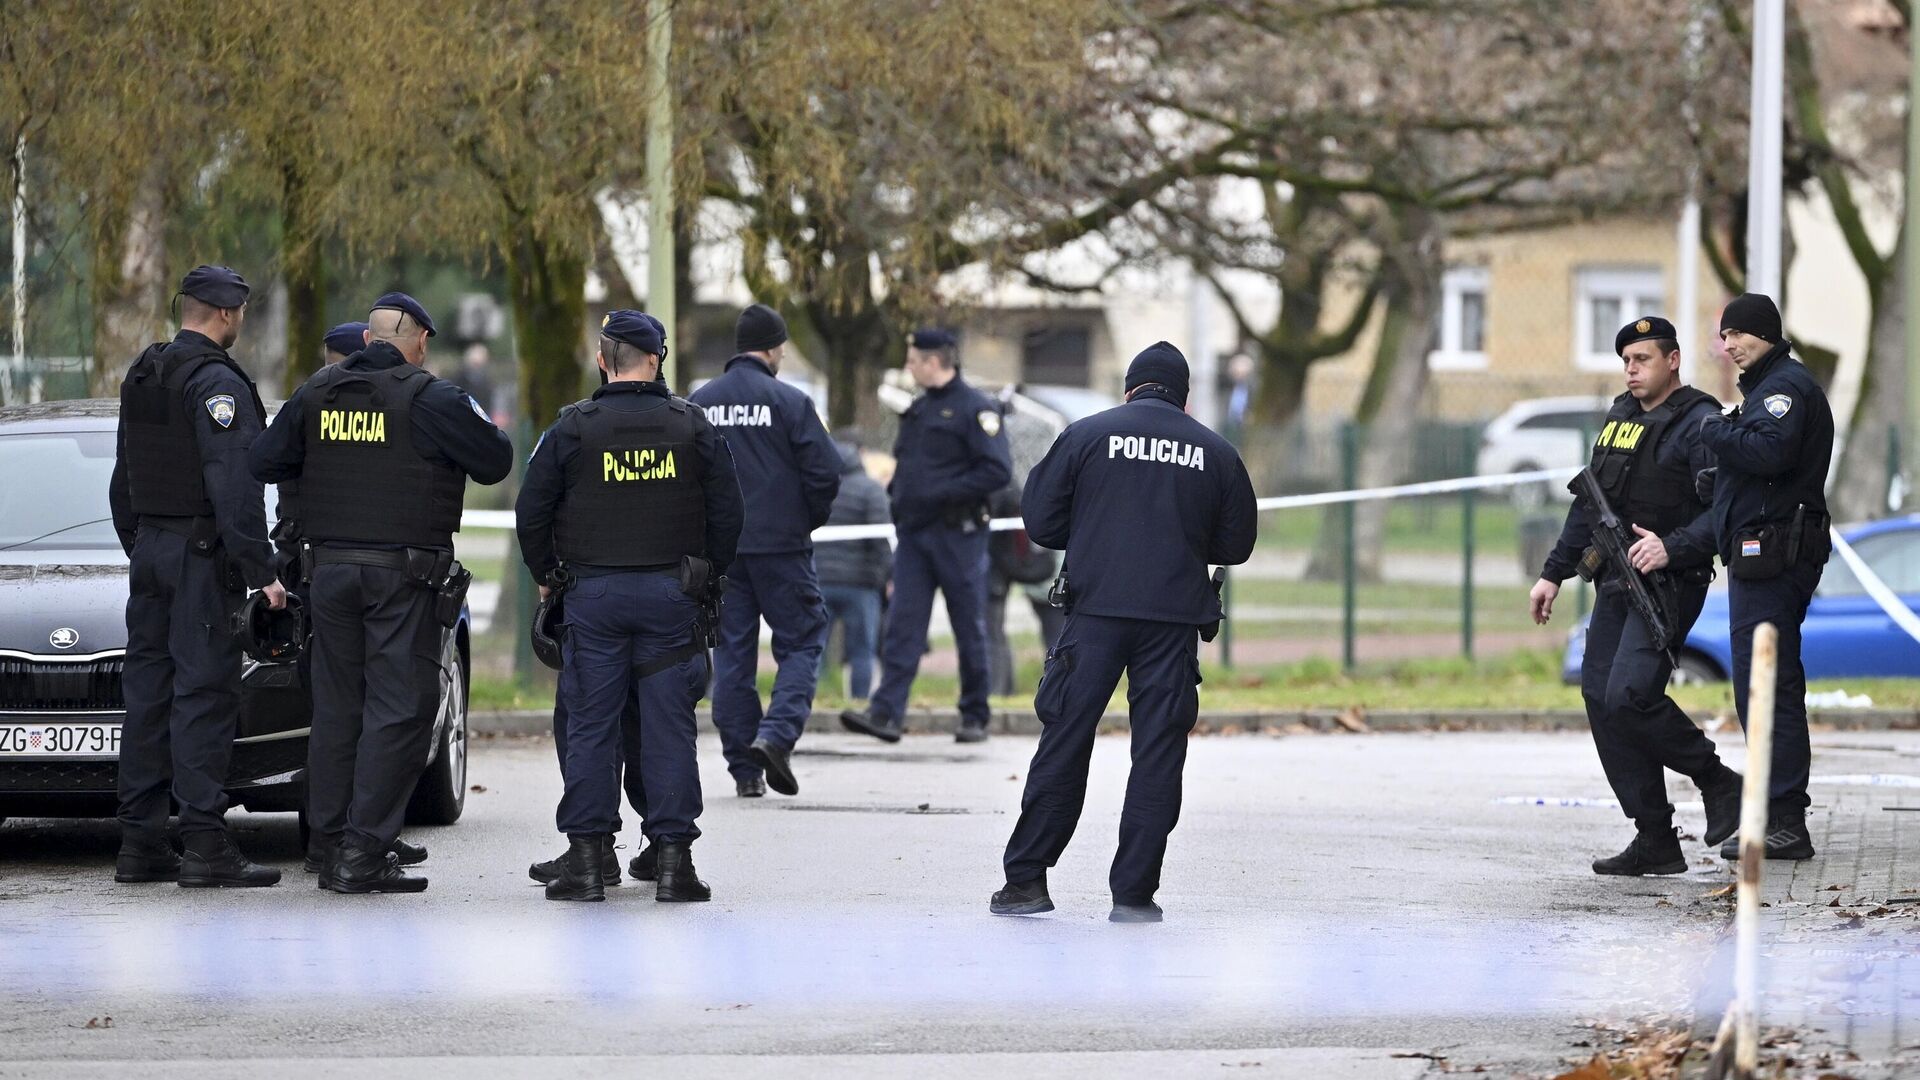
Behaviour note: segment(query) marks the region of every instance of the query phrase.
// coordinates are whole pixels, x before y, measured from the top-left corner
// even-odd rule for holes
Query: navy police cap
[[[250,289],[243,277],[229,267],[221,266],[201,265],[188,272],[182,282],[179,292],[217,308],[226,309],[238,308],[246,303]]]
[[[347,322],[334,327],[325,333],[324,345],[327,350],[345,355],[349,355],[361,351],[365,342],[364,334],[370,328],[367,322]]]
[[[930,351],[954,347],[957,339],[951,331],[935,328],[923,328],[913,332],[910,336],[910,343],[913,348],[924,351]]]
[[[654,355],[661,355],[665,344],[665,328],[659,320],[646,313],[629,309],[617,309],[607,313],[601,325],[601,334],[611,339],[635,346],[644,352]]]
[[[371,307],[371,311],[394,310],[402,312],[410,316],[425,329],[428,337],[437,336],[437,331],[431,318],[421,304],[409,295],[401,292],[389,292],[379,297]]]
[[[1618,331],[1615,341],[1617,355],[1623,355],[1627,346],[1641,341],[1652,340],[1677,340],[1678,335],[1672,323],[1665,319],[1657,316],[1645,316],[1624,326]]]

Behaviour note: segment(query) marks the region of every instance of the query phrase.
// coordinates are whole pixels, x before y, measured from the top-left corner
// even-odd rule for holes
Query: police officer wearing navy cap
[[[1003,862],[1007,884],[990,901],[994,914],[1023,915],[1053,910],[1045,876],[1063,854],[1081,815],[1096,730],[1123,672],[1127,676],[1133,762],[1110,879],[1113,922],[1158,922],[1163,915],[1155,900],[1167,840],[1179,817],[1187,738],[1198,717],[1199,636],[1223,615],[1207,566],[1245,563],[1253,551],[1257,524],[1255,497],[1244,465],[1231,443],[1185,413],[1190,373],[1183,354],[1163,340],[1142,351],[1127,369],[1125,404],[1076,422],[1064,431],[1026,480],[1021,508],[1032,541],[1065,552],[1062,575],[1067,615],[1058,643],[1050,652],[1034,705],[1044,726]]]
[[[429,742],[439,704],[444,634],[457,617],[461,579],[452,555],[452,534],[459,529],[466,480],[497,484],[511,471],[512,445],[471,398],[423,368],[434,321],[414,298],[398,292],[382,295],[371,307],[362,350],[315,373],[292,395],[250,451],[253,476],[273,483],[297,478],[304,532],[313,545],[311,583],[313,713],[307,782],[312,835],[309,857],[320,873],[319,887],[343,894],[423,891],[428,879],[403,873],[393,852],[410,797],[429,756]]]
[[[1716,414],[1720,404],[1707,392],[1681,384],[1678,336],[1668,319],[1648,315],[1622,327],[1615,337],[1627,389],[1614,400],[1594,445],[1589,466],[1616,515],[1634,531],[1629,567],[1601,566],[1594,572],[1598,598],[1586,633],[1581,682],[1584,703],[1602,767],[1625,815],[1635,823],[1636,835],[1624,851],[1591,864],[1597,875],[1683,874],[1689,866],[1673,827],[1674,808],[1667,796],[1666,769],[1688,776],[1701,788],[1706,811],[1705,843],[1718,844],[1737,829],[1742,778],[1719,760],[1714,744],[1666,693],[1673,662],[1627,597],[1626,572],[1669,579],[1677,609],[1669,613],[1673,644],[1683,640],[1700,612],[1712,577],[1713,529],[1706,502],[1696,494],[1695,475],[1713,464],[1713,453],[1699,435],[1702,418]],[[1570,509],[1562,533],[1529,596],[1530,614],[1539,625],[1548,622],[1562,582],[1573,574],[1592,544],[1595,513],[1583,498]]]
[[[841,459],[806,392],[777,379],[789,337],[784,319],[770,307],[754,303],[738,316],[734,357],[727,362],[724,373],[690,395],[711,423],[726,433],[747,510],[736,557],[729,567],[714,665],[713,717],[739,795],[760,796],[767,786],[787,796],[799,792],[789,758],[810,714],[829,623],[815,568],[811,531],[826,523],[840,485]],[[756,682],[761,617],[772,630],[772,654],[777,668],[768,707],[763,714]]]
[[[234,845],[225,827],[227,773],[237,727],[241,654],[229,625],[251,588],[262,590],[273,608],[285,607],[285,591],[275,578],[267,535],[262,485],[247,474],[246,449],[266,420],[255,385],[229,355],[244,320],[250,288],[240,275],[227,267],[199,266],[187,274],[180,288],[181,328],[172,342],[151,345],[134,362],[121,387],[116,459],[109,490],[112,519],[130,560],[123,687],[125,702],[117,777],[121,839],[114,880],[124,883],[170,881],[189,887],[272,886],[281,872],[252,863]],[[185,859],[177,856],[165,837],[170,799],[178,804]]]
[[[331,364],[340,362],[363,348],[369,324],[365,322],[347,322],[336,326],[327,331],[323,338],[324,348],[324,363]]]
[[[968,384],[959,372],[955,337],[945,330],[919,330],[910,337],[905,370],[924,391],[901,418],[894,451],[896,470],[888,488],[897,537],[891,598],[881,635],[882,678],[866,709],[842,712],[842,726],[892,743],[899,740],[908,699],[925,647],[934,589],[943,595],[959,653],[960,683],[958,742],[980,742],[988,738],[990,657],[986,620],[989,559],[987,499],[1011,480],[1011,458],[998,403]]]
[[[558,566],[567,570],[564,657],[559,692],[566,715],[565,789],[555,819],[570,844],[545,892],[549,900],[602,901],[618,815],[623,749],[622,710],[631,701],[637,714],[643,826],[654,852],[655,899],[662,902],[706,901],[712,896],[690,859],[703,805],[696,756],[695,706],[708,681],[701,611],[735,555],[744,512],[727,444],[697,407],[673,395],[659,378],[667,350],[663,325],[644,312],[611,311],[602,324],[597,362],[609,380],[588,399],[567,407],[535,446],[515,508],[523,559],[546,597]]]
[[[1735,702],[1742,724],[1746,724],[1753,632],[1760,623],[1772,623],[1779,631],[1766,858],[1797,860],[1816,854],[1805,819],[1811,761],[1800,628],[1831,551],[1830,522],[1824,493],[1835,437],[1833,415],[1823,391],[1783,337],[1781,315],[1770,297],[1750,293],[1734,298],[1723,311],[1719,332],[1726,351],[1741,372],[1738,382],[1744,400],[1726,414],[1713,413],[1701,421],[1700,439],[1714,452],[1718,468],[1702,485],[1711,485],[1713,533],[1728,573]],[[1731,837],[1721,850],[1726,860],[1738,859],[1738,837]]]

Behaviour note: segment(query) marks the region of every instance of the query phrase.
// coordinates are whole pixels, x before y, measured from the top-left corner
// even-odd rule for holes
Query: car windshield
[[[115,455],[115,434],[110,430],[0,435],[0,552],[54,549],[118,549],[120,544],[111,522],[108,493]]]

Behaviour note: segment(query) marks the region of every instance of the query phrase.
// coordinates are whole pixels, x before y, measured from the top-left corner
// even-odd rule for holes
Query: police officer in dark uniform
[[[358,352],[363,348],[369,324],[364,322],[347,322],[336,326],[327,331],[323,339],[325,364],[335,364]]]
[[[911,335],[905,369],[924,392],[902,416],[895,446],[896,470],[889,486],[897,538],[892,591],[881,640],[882,677],[865,711],[849,709],[841,717],[844,727],[891,742],[899,741],[911,687],[925,649],[934,589],[944,596],[959,655],[960,683],[958,742],[981,742],[988,737],[991,661],[985,620],[989,569],[987,499],[1011,480],[1011,458],[998,404],[960,377],[954,335],[942,330],[920,330]]]
[[[1717,476],[1711,479],[1714,534],[1729,575],[1730,626],[1734,660],[1734,694],[1742,725],[1746,723],[1753,631],[1760,623],[1772,623],[1779,632],[1766,857],[1801,861],[1815,855],[1805,817],[1811,760],[1800,627],[1831,550],[1825,488],[1835,435],[1830,403],[1809,371],[1792,356],[1775,303],[1763,294],[1742,294],[1723,309],[1720,334],[1729,355],[1741,372],[1738,382],[1744,401],[1728,415],[1714,414],[1703,419],[1700,436],[1717,458]],[[1737,836],[1721,847],[1725,859],[1738,859]]]
[[[311,580],[313,714],[307,783],[313,849],[321,867],[319,886],[340,893],[419,892],[428,879],[403,873],[392,853],[414,785],[426,763],[439,694],[443,635],[459,608],[451,536],[459,529],[466,479],[498,484],[511,470],[512,446],[473,399],[423,368],[434,322],[417,301],[403,293],[387,293],[372,305],[363,350],[316,373],[294,393],[250,451],[250,466],[255,477],[274,482],[297,478],[304,533],[313,546]]]
[[[114,879],[122,883],[170,881],[189,887],[272,886],[281,872],[252,863],[234,845],[225,827],[225,786],[238,719],[241,653],[230,624],[250,588],[264,591],[272,608],[285,607],[285,592],[275,577],[267,538],[262,485],[246,473],[246,449],[265,423],[265,411],[251,380],[228,354],[244,321],[249,286],[227,267],[199,266],[181,284],[181,329],[171,343],[153,344],[136,359],[122,385],[116,460],[110,484],[111,517],[131,562],[123,685],[125,704],[117,780],[122,841]],[[179,804],[185,859],[177,856],[165,837],[170,797]]]
[[[814,564],[811,531],[827,522],[840,481],[841,459],[806,392],[777,379],[789,334],[783,318],[771,308],[756,303],[743,310],[736,327],[736,352],[723,373],[690,396],[712,424],[725,433],[747,509],[737,555],[729,566],[714,664],[713,716],[739,796],[757,797],[769,786],[787,796],[799,791],[789,758],[810,714],[829,623]],[[763,717],[756,681],[761,617],[772,630],[772,653],[777,669],[769,704]]]
[[[1636,824],[1636,837],[1623,852],[1591,864],[1597,875],[1684,874],[1688,864],[1673,827],[1674,809],[1666,794],[1666,768],[1690,777],[1702,791],[1707,817],[1705,842],[1717,845],[1738,828],[1741,777],[1721,763],[1713,743],[1666,693],[1673,663],[1628,599],[1624,567],[1604,566],[1597,571],[1598,598],[1587,632],[1582,668],[1583,698],[1602,766],[1626,816]],[[1706,503],[1696,495],[1695,475],[1713,464],[1713,456],[1699,436],[1700,421],[1720,408],[1713,396],[1680,382],[1680,351],[1669,320],[1649,315],[1625,326],[1616,334],[1616,351],[1623,361],[1627,390],[1614,401],[1595,442],[1589,468],[1605,490],[1610,507],[1636,534],[1628,555],[1637,573],[1664,575],[1674,583],[1678,609],[1670,613],[1675,643],[1683,640],[1701,610],[1712,575],[1712,523]],[[1535,623],[1546,624],[1563,580],[1573,575],[1592,541],[1595,513],[1583,499],[1570,509],[1563,531],[1528,599]]]
[[[655,853],[656,901],[679,902],[711,899],[689,856],[703,804],[696,758],[695,705],[708,683],[701,611],[735,555],[744,512],[728,446],[696,406],[672,395],[658,376],[667,351],[663,325],[642,312],[619,310],[603,320],[598,361],[610,380],[587,400],[568,407],[535,447],[516,506],[522,555],[545,596],[556,568],[564,565],[571,582],[565,601],[566,636],[559,692],[566,711],[565,791],[555,817],[570,846],[545,894],[550,900],[602,900],[618,812],[623,748],[622,709],[630,700],[636,706],[645,832]]]
[[[1023,518],[1033,542],[1065,552],[1062,576],[1068,614],[1059,642],[1051,652],[1034,703],[1043,727],[1004,862],[1007,884],[990,900],[993,914],[1035,914],[1053,909],[1045,876],[1064,851],[1081,815],[1096,729],[1123,672],[1128,677],[1133,764],[1109,881],[1114,903],[1109,919],[1118,922],[1160,921],[1162,911],[1154,902],[1168,836],[1178,820],[1187,738],[1198,717],[1199,634],[1223,616],[1218,595],[1209,583],[1208,564],[1243,564],[1256,543],[1256,502],[1246,469],[1231,443],[1184,413],[1189,384],[1188,362],[1174,346],[1158,341],[1133,359],[1126,376],[1127,403],[1071,424],[1026,479]]]

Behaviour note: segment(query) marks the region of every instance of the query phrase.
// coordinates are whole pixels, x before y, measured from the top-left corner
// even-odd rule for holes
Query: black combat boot
[[[329,838],[317,833],[311,839],[303,864],[305,872],[322,875],[338,844],[338,838]],[[388,849],[398,866],[409,866],[421,864],[430,856],[424,847],[396,839],[394,845]]]
[[[601,862],[601,875],[604,886],[619,886],[622,882],[619,863],[613,844],[610,840],[605,846]],[[543,884],[555,881],[561,874],[561,867],[568,854],[564,852],[552,860],[532,864],[529,869],[530,878]]]
[[[968,744],[986,742],[989,737],[988,725],[984,722],[963,723],[956,731],[955,736],[956,743]]]
[[[164,836],[152,836],[124,833],[116,861],[114,880],[119,883],[169,882],[177,880],[183,862]]]
[[[658,847],[649,841],[645,845],[642,851],[629,861],[628,871],[636,881],[655,881],[658,876]]]
[[[1109,915],[1109,921],[1115,923],[1155,923],[1162,922],[1164,917],[1163,909],[1150,899],[1143,901],[1123,901],[1116,899]]]
[[[1723,766],[1718,777],[1701,785],[1701,789],[1707,822],[1702,841],[1709,845],[1719,845],[1738,832],[1743,786],[1743,776]]]
[[[282,876],[280,870],[253,863],[243,855],[225,831],[195,831],[184,837],[185,849],[177,881],[180,886],[195,888],[228,887],[265,887],[277,884]]]
[[[327,871],[322,874],[321,887],[337,893],[355,895],[373,893],[416,893],[425,891],[429,883],[427,878],[403,873],[391,851],[364,849],[347,840],[338,847]]]
[[[1798,861],[1812,858],[1816,854],[1804,817],[1797,815],[1789,818],[1770,818],[1766,827],[1765,859]],[[1736,863],[1739,858],[1739,838],[1736,833],[1721,846],[1720,853],[1723,860]]]
[[[545,895],[548,900],[565,901],[603,901],[605,897],[604,865],[611,856],[611,834],[569,834],[569,851],[560,859],[560,874],[545,886]]]
[[[739,798],[757,798],[764,797],[768,786],[760,776],[741,779],[736,779],[736,793]]]
[[[847,709],[842,712],[840,717],[843,728],[856,733],[866,734],[889,743],[897,743],[901,738],[903,727],[900,719],[874,715],[865,710]]]
[[[1600,875],[1627,876],[1683,874],[1689,866],[1673,829],[1652,832],[1638,831],[1633,841],[1619,855],[1597,860],[1592,865],[1593,872]]]
[[[749,758],[764,771],[767,786],[779,793],[790,796],[797,795],[799,788],[790,764],[791,751],[774,746],[762,738],[756,738],[748,749]]]
[[[417,865],[426,861],[429,856],[427,849],[419,845],[412,844],[402,839],[397,839],[388,851],[395,856],[398,865],[405,867]]]
[[[661,841],[655,845],[657,864],[656,902],[704,902],[711,900],[711,891],[708,885],[699,879],[690,854],[690,843],[683,841]]]
[[[1009,882],[992,896],[990,903],[990,912],[997,915],[1028,915],[1044,913],[1055,909],[1048,892],[1046,880],[1044,876],[1020,884]]]

